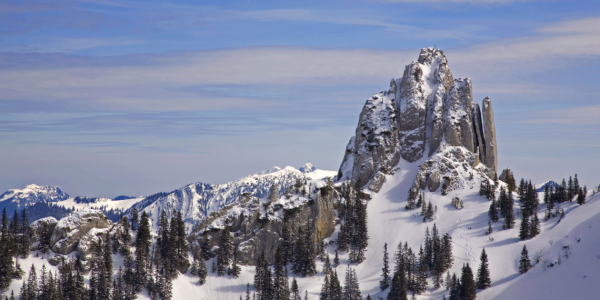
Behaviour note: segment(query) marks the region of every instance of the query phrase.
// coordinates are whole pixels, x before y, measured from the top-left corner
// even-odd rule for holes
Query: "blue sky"
[[[390,78],[401,76],[405,65],[417,59],[420,48],[435,45],[445,51],[454,77],[471,77],[475,99],[479,102],[486,96],[492,97],[498,134],[500,168],[511,167],[517,177],[529,178],[536,182],[561,179],[577,172],[585,184],[598,186],[600,163],[600,3],[593,1],[432,0],[364,1],[93,1],[18,1],[0,2],[0,190],[21,187],[29,183],[58,185],[73,195],[113,197],[120,194],[143,195],[175,189],[191,182],[221,183],[277,165],[302,166],[307,160],[324,169],[338,170],[347,140],[352,136],[364,101],[374,93],[387,88]]]

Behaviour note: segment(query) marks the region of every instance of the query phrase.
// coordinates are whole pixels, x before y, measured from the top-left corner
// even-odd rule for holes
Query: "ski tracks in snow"
[[[457,224],[455,229],[460,229],[459,236],[462,239],[464,239],[464,246],[457,243],[456,244],[467,251],[467,255],[469,256],[469,260],[473,262],[475,262],[475,257],[472,251],[473,250],[471,246],[469,246],[468,241],[468,240],[463,234],[465,230],[464,226],[460,226],[460,224],[463,220],[462,219],[462,213],[458,218],[456,222],[456,224]]]

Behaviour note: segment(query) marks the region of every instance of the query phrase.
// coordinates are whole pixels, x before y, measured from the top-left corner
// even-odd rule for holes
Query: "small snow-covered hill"
[[[309,163],[299,169],[289,166],[282,168],[276,167],[253,174],[228,183],[220,184],[194,183],[168,193],[160,193],[149,196],[132,206],[127,212],[130,213],[134,207],[149,214],[151,218],[153,227],[157,228],[160,215],[164,210],[170,218],[173,210],[182,213],[188,232],[213,212],[217,212],[226,206],[238,201],[242,195],[246,193],[258,198],[264,198],[268,196],[270,188],[274,183],[278,186],[280,194],[301,179],[319,179],[336,176],[336,172],[317,169]]]

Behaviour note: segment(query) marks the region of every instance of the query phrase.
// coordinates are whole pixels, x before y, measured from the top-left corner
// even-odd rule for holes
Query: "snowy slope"
[[[487,226],[489,201],[478,194],[479,183],[477,178],[474,187],[450,192],[447,196],[426,192],[425,198],[439,208],[434,222],[423,223],[417,210],[408,211],[404,209],[406,198],[421,161],[410,163],[402,161],[397,172],[387,178],[380,192],[368,202],[369,244],[366,261],[357,266],[351,265],[358,272],[363,298],[369,293],[374,299],[387,296],[387,291],[379,292],[383,244],[387,242],[390,255],[400,241],[406,242],[415,250],[423,241],[423,234],[427,226],[431,229],[435,221],[441,234],[449,232],[453,240],[454,267],[450,271],[458,273],[463,263],[469,263],[474,271],[479,265],[479,256],[483,247],[487,250],[490,264],[492,287],[478,293],[477,299],[594,299],[596,294],[600,292],[598,265],[600,261],[600,238],[597,233],[600,223],[600,194],[590,195],[587,203],[580,207],[575,203],[560,204],[567,214],[557,225],[558,217],[543,222],[544,203],[538,209],[543,232],[534,239],[522,242],[517,238],[520,219],[517,213],[516,229],[501,231],[501,222],[494,224],[493,243],[485,233]],[[197,279],[189,274],[182,274],[173,283],[173,299],[237,299],[245,292],[246,284],[253,282],[254,267],[243,266],[240,278],[208,276],[206,285],[197,285]],[[527,273],[522,275],[518,274],[518,261],[523,244],[529,249],[530,257],[541,250],[545,263],[540,263]],[[306,278],[297,278],[302,294],[307,289],[310,299],[317,299],[323,279],[321,272],[322,264],[318,262],[319,275]],[[48,262],[32,254],[27,260],[19,260],[24,270],[28,271],[31,263],[35,263],[39,274],[42,263],[48,267]],[[427,292],[416,299],[441,299],[444,294],[448,297],[448,292],[442,288],[433,290],[430,283]],[[464,202],[465,208],[459,211],[450,205],[450,198],[459,196]],[[570,254],[568,259],[563,256],[561,265],[557,265],[558,254],[562,254],[564,245],[569,245]],[[336,270],[341,274],[348,264],[347,255],[341,255],[341,264]],[[23,281],[14,280],[10,288],[18,292]],[[114,255],[115,270],[122,265],[120,255]],[[333,257],[336,246],[330,246],[327,251]],[[143,292],[137,299],[150,299]],[[334,240],[338,233],[334,233],[328,240]],[[518,199],[515,204],[516,212],[519,204]],[[210,269],[212,261],[206,262]],[[321,172],[328,176],[332,172]],[[542,267],[554,263],[553,267]]]
[[[82,203],[77,203],[75,198],[69,198],[63,201],[58,202],[57,205],[62,206],[66,208],[73,208],[76,210],[80,210],[90,208],[108,210],[112,209],[115,210],[127,210],[135,204],[139,202],[145,198],[143,197],[137,197],[133,198],[124,200],[117,200],[106,198],[97,198],[94,202],[88,203],[80,202]]]
[[[421,161],[409,163],[403,161],[399,165],[399,171],[387,179],[380,192],[368,202],[369,244],[366,261],[357,266],[351,265],[358,272],[363,298],[370,294],[373,299],[386,298],[388,291],[380,292],[379,287],[384,243],[388,243],[388,249],[391,255],[400,241],[406,242],[415,250],[423,243],[425,228],[436,224],[441,234],[448,232],[452,236],[454,263],[451,272],[459,274],[462,263],[468,263],[475,272],[479,265],[479,256],[484,246],[489,257],[492,287],[478,293],[477,299],[594,299],[594,295],[600,292],[598,265],[600,261],[600,238],[595,232],[600,225],[600,193],[590,198],[588,203],[580,207],[574,203],[562,203],[567,214],[557,226],[558,217],[543,222],[544,203],[538,209],[543,232],[533,240],[519,241],[518,236],[519,215],[514,229],[501,231],[501,222],[494,224],[493,243],[486,234],[488,217],[487,213],[490,202],[479,194],[479,182],[472,188],[452,192],[445,197],[437,193],[425,193],[426,200],[439,207],[434,222],[423,223],[417,210],[408,211],[404,209],[407,195]],[[206,285],[198,286],[195,278],[185,275],[180,276],[174,283],[174,299],[237,299],[245,290],[246,283],[252,283],[254,267],[243,267],[240,278],[218,277],[210,274]],[[564,245],[569,244],[572,253],[569,259],[562,258],[562,264],[544,270],[540,264],[522,276],[518,272],[518,261],[523,244],[527,245],[531,257],[540,249],[549,262],[556,262],[558,255]],[[317,276],[297,279],[302,294],[308,289],[309,299],[318,299],[323,277],[320,271]],[[427,292],[416,299],[441,299],[450,293],[442,288],[433,290],[430,280]],[[459,196],[464,202],[465,208],[459,211],[450,205],[450,198]],[[340,255],[341,265],[337,268],[338,273],[343,272],[348,264],[347,255]],[[332,259],[336,246],[329,246],[328,251]],[[519,201],[515,200],[515,208],[518,212]],[[317,270],[322,270],[322,264],[318,261]],[[329,239],[335,240],[337,232]],[[553,246],[549,244],[550,239],[554,241]],[[206,261],[209,268],[212,262]]]
[[[153,228],[157,228],[161,212],[165,211],[169,217],[173,210],[182,212],[188,233],[192,230],[194,226],[206,218],[210,213],[215,212],[239,200],[241,195],[246,193],[259,198],[264,198],[268,196],[270,187],[274,184],[278,185],[280,194],[288,187],[294,184],[301,178],[316,179],[335,176],[336,172],[317,169],[310,163],[302,167],[302,171],[290,166],[283,168],[276,167],[253,174],[225,184],[194,183],[169,193],[161,193],[147,197],[133,206],[140,211],[145,211],[151,218]]]

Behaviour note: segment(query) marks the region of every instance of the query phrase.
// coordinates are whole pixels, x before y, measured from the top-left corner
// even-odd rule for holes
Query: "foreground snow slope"
[[[379,292],[379,283],[382,264],[382,252],[384,243],[388,243],[390,258],[399,242],[407,242],[415,251],[423,243],[425,227],[431,228],[435,222],[441,234],[449,232],[453,240],[454,267],[450,271],[458,274],[463,263],[469,263],[475,273],[479,263],[479,256],[484,246],[488,254],[490,264],[492,287],[478,293],[477,299],[594,299],[600,291],[600,267],[600,237],[597,233],[600,226],[600,194],[589,196],[588,203],[582,206],[572,203],[560,204],[567,214],[558,224],[558,217],[543,222],[544,204],[540,204],[538,210],[543,232],[533,240],[519,241],[517,237],[520,215],[516,214],[517,220],[515,228],[503,231],[501,222],[494,224],[493,241],[486,234],[488,217],[487,213],[490,202],[479,194],[479,179],[475,178],[471,188],[451,192],[446,197],[436,193],[425,193],[425,198],[437,207],[436,221],[423,223],[418,210],[406,211],[404,207],[408,193],[422,160],[412,163],[402,161],[394,175],[388,175],[381,191],[368,202],[369,246],[365,263],[350,266],[358,272],[363,298],[370,294],[373,299],[386,298],[388,291]],[[254,267],[243,266],[240,278],[208,276],[206,285],[197,285],[197,279],[188,273],[180,275],[173,283],[173,299],[182,300],[187,299],[236,300],[245,292],[246,284],[253,282]],[[321,273],[323,263],[317,262],[319,274],[313,277],[297,278],[302,295],[306,289],[310,299],[318,299],[323,277]],[[523,245],[527,245],[531,257],[540,250],[544,261],[522,276],[518,272],[518,262]],[[416,299],[440,299],[449,292],[444,289],[432,289],[430,283],[426,293]],[[48,266],[48,262],[33,256],[19,262],[27,273],[31,263],[35,263],[38,271],[44,263]],[[464,202],[465,208],[459,211],[450,205],[450,198],[459,196]],[[343,273],[348,263],[347,255],[340,255],[341,264],[337,269],[338,274]],[[561,265],[557,264],[559,254],[564,254],[563,246],[569,246],[569,257],[561,257]],[[15,280],[10,287],[17,293],[23,281]],[[114,269],[122,265],[122,257],[114,255]],[[335,244],[327,249],[333,259],[335,248]],[[137,299],[150,299],[143,292]],[[518,211],[519,200],[515,200],[515,211]],[[337,232],[328,239],[335,240]],[[206,262],[209,269],[212,264],[210,260]],[[555,266],[543,268],[551,264]]]
[[[543,221],[544,204],[540,204],[538,211],[542,226],[542,233],[534,239],[522,242],[517,237],[521,217],[518,213],[515,229],[502,231],[502,222],[494,223],[493,242],[486,233],[488,217],[487,213],[490,202],[479,194],[479,181],[475,180],[473,188],[454,192],[442,197],[439,193],[425,193],[426,200],[439,208],[434,222],[423,223],[417,210],[408,211],[404,209],[408,192],[421,161],[410,164],[402,161],[396,174],[388,177],[380,192],[368,202],[369,244],[366,261],[357,266],[351,265],[358,272],[363,298],[370,294],[373,299],[380,297],[386,298],[388,291],[379,291],[383,246],[386,242],[391,256],[399,242],[407,242],[415,251],[423,243],[425,228],[436,224],[441,234],[449,232],[453,240],[454,265],[450,271],[459,274],[462,263],[469,263],[474,272],[479,266],[479,257],[484,246],[488,254],[493,287],[478,293],[477,299],[591,299],[600,291],[598,266],[600,268],[600,236],[594,233],[600,226],[600,193],[590,198],[588,203],[580,207],[573,203],[563,203],[566,214],[562,221],[557,224],[558,218]],[[218,277],[210,274],[206,284],[202,286],[195,285],[196,279],[183,274],[174,283],[174,299],[238,299],[240,294],[245,293],[246,283],[253,283],[254,267],[244,267],[240,278]],[[568,259],[562,257],[562,264],[543,269],[541,263],[522,276],[518,272],[518,262],[523,244],[528,246],[530,257],[541,250],[548,264],[557,260],[558,254],[567,243],[572,252]],[[321,273],[322,264],[318,262],[319,275],[307,278],[297,278],[302,295],[308,289],[309,299],[318,299],[323,277]],[[449,292],[442,288],[433,290],[430,283],[426,293],[416,299],[442,299],[443,295],[449,296]],[[450,205],[450,198],[459,196],[464,202],[465,208],[459,211]],[[342,255],[338,273],[343,273],[348,263],[347,255]],[[330,246],[328,250],[332,259],[336,246]],[[519,201],[515,200],[515,208],[518,212]],[[212,262],[206,261],[209,268]],[[336,233],[329,239],[335,239]]]

